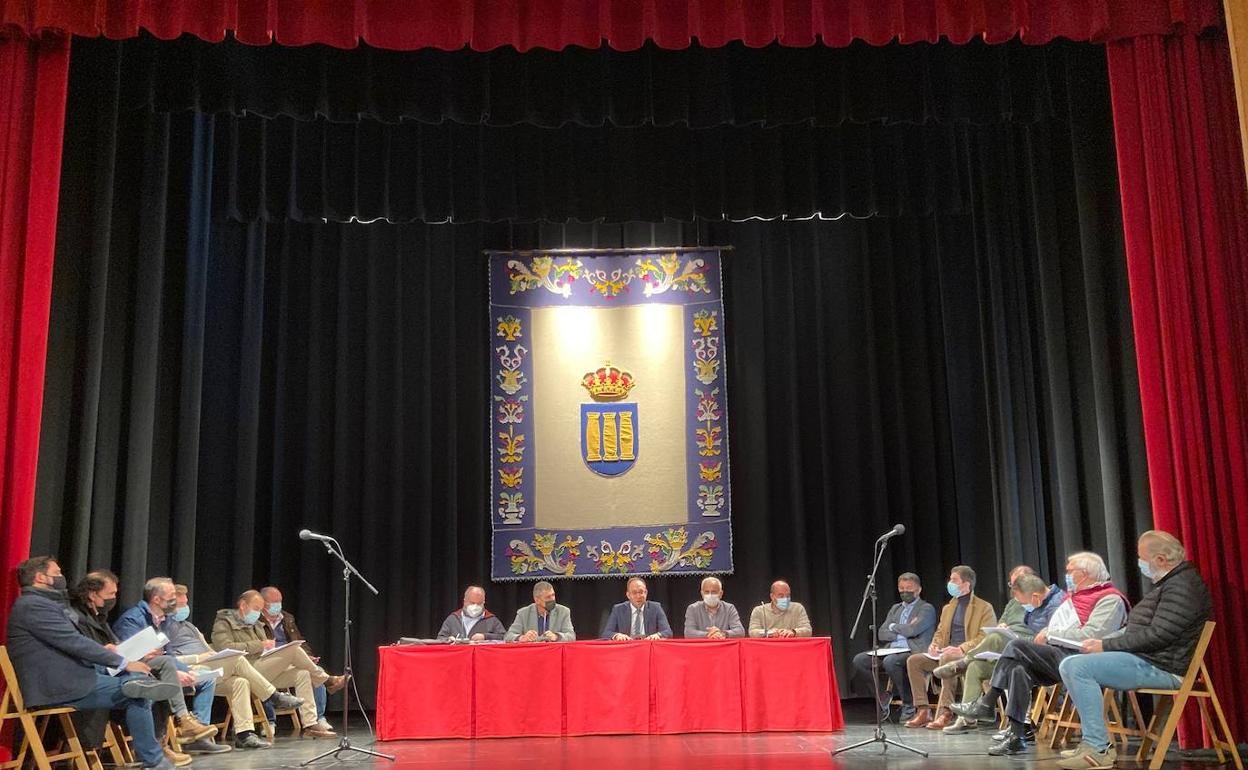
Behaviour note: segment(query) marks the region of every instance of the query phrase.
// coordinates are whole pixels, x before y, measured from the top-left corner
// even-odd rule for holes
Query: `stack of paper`
[[[138,633],[117,645],[114,651],[119,655],[124,658],[127,664],[141,660],[151,652],[162,649],[170,641],[163,633],[159,633],[153,627],[147,627]],[[109,669],[110,676],[114,676],[124,669],[124,666]]]

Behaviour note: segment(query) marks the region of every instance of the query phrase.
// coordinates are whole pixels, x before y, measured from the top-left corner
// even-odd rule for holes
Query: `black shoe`
[[[232,747],[226,744],[220,744],[209,738],[204,738],[190,743],[182,743],[181,748],[182,752],[188,754],[213,754],[224,753],[232,751]]]
[[[1009,726],[994,733],[991,737],[992,742],[999,742],[1004,740],[1011,736],[1013,732]],[[1025,726],[1024,739],[1027,743],[1034,743],[1036,739],[1036,731],[1034,726],[1029,723]]]
[[[988,754],[994,756],[1008,756],[1023,753],[1028,750],[1028,744],[1023,740],[1012,734],[1003,740],[995,744],[988,749]]]
[[[259,749],[265,749],[270,748],[271,744],[263,740],[254,732],[249,731],[236,736],[235,741],[235,748],[242,750]]]
[[[305,702],[303,698],[296,697],[280,690],[276,690],[274,693],[266,702],[271,705],[277,710],[293,709],[297,709]]]
[[[992,720],[996,715],[995,705],[987,701],[987,696],[983,696],[973,701],[965,703],[954,703],[950,708],[956,715],[973,720]]]

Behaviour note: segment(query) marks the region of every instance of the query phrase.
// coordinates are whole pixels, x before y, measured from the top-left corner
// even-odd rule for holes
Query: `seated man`
[[[314,654],[297,625],[294,615],[283,608],[283,596],[280,590],[272,585],[262,588],[260,592],[265,604],[262,612],[267,633],[279,646],[291,641],[305,640],[303,649],[313,662],[319,664],[321,658]],[[318,718],[316,725],[325,731],[332,731],[333,727],[325,717],[328,696],[335,694],[345,687],[350,678],[346,674],[339,676],[331,676],[327,682],[313,688],[314,700]]]
[[[201,665],[203,661],[216,653],[199,630],[190,622],[189,589],[184,585],[177,584],[175,588],[176,608],[173,614],[167,617],[163,629],[169,641],[164,650],[185,664],[202,669],[222,669],[222,678],[217,681],[218,689],[226,699],[230,707],[235,735],[234,747],[245,750],[267,748],[271,745],[256,733],[251,700],[253,696],[264,703],[280,709],[297,708],[303,704],[302,700],[277,689],[257,671],[244,656],[232,657]]]
[[[1013,640],[1006,646],[992,676],[990,689],[978,699],[953,707],[959,715],[972,719],[993,719],[997,702],[1005,697],[1005,711],[1010,723],[1010,733],[987,751],[994,756],[1018,754],[1027,749],[1025,718],[1031,702],[1032,687],[1055,684],[1060,680],[1058,666],[1065,657],[1080,652],[1062,643],[1068,641],[1078,644],[1087,639],[1101,638],[1119,629],[1126,618],[1126,599],[1109,581],[1109,573],[1101,557],[1088,551],[1070,555],[1066,565],[1066,583],[1071,592],[1053,613],[1046,628],[1037,633],[1034,640]]]
[[[151,705],[153,700],[168,700],[181,696],[181,686],[151,678],[151,669],[143,662],[130,662],[79,632],[71,620],[67,605],[66,583],[56,559],[39,555],[17,565],[17,577],[22,592],[13,606],[7,622],[8,649],[27,707],[68,706],[84,710],[123,709],[135,751],[145,769],[170,770],[175,766],[164,754],[156,737]],[[119,676],[109,676],[106,668],[123,668]]]
[[[283,689],[294,686],[296,696],[304,701],[299,708],[300,721],[304,725],[302,733],[306,738],[333,737],[334,733],[319,727],[312,687],[327,683],[333,678],[311,659],[301,645],[294,644],[266,655],[277,646],[262,621],[261,616],[264,600],[257,590],[248,590],[239,596],[235,608],[220,609],[216,614],[211,638],[212,646],[218,649],[232,648],[245,652],[253,667],[276,688]]]
[[[785,580],[776,580],[771,586],[769,604],[756,607],[752,610],[749,626],[749,636],[754,637],[770,637],[787,638],[812,636],[813,630],[805,608],[799,603],[791,602],[791,589]]]
[[[143,589],[143,600],[122,614],[113,622],[112,629],[117,638],[124,641],[148,627],[163,633],[163,624],[168,613],[172,612],[176,605],[172,580],[164,576],[146,580]],[[186,713],[185,703],[178,704],[176,698],[172,705],[178,720],[179,738],[191,741],[213,736],[217,733],[216,727],[210,727],[212,705],[215,694],[215,681],[192,682],[194,693],[192,705],[193,713]],[[188,668],[183,664],[178,666],[180,671],[189,672]],[[195,734],[195,738],[190,737],[191,732]]]
[[[478,586],[469,586],[463,595],[461,608],[454,611],[445,619],[437,636],[438,640],[451,639],[467,639],[471,641],[494,640],[502,640],[505,635],[505,630],[500,620],[492,613],[485,608],[485,590]]]
[[[877,634],[882,650],[898,650],[885,655],[878,655],[878,671],[889,679],[892,685],[891,693],[881,688],[882,683],[872,678],[872,653],[863,651],[854,657],[851,687],[859,692],[869,692],[875,699],[883,719],[889,718],[893,696],[901,700],[903,720],[913,716],[912,696],[906,671],[906,662],[912,653],[922,653],[930,645],[936,626],[936,612],[931,604],[921,599],[921,581],[915,573],[907,572],[898,576],[897,587],[900,600],[890,608]]]
[[[111,650],[121,642],[107,622],[108,612],[115,606],[119,579],[109,570],[96,570],[89,573],[77,584],[70,597],[71,619],[82,634]],[[181,692],[174,698],[160,702],[161,711],[154,711],[153,719],[158,739],[163,736],[165,718],[172,712],[183,752],[174,752],[167,744],[163,749],[166,756],[178,766],[190,763],[190,753],[220,753],[211,737],[217,734],[217,727],[203,724],[187,708],[185,698]],[[180,687],[195,685],[194,677],[188,672],[180,671],[174,658],[163,655],[150,655],[144,659],[157,678]],[[107,712],[100,712],[99,716],[89,717],[86,712],[81,712],[81,726],[85,732],[79,738],[90,739],[89,745],[98,746],[102,744],[104,728],[108,718]]]
[[[733,604],[722,601],[723,591],[721,580],[712,576],[704,579],[701,584],[701,601],[694,602],[687,607],[685,620],[684,633],[685,638],[697,638],[720,639],[745,637],[745,631],[737,609]]]
[[[612,610],[600,634],[600,638],[620,641],[634,639],[652,639],[671,638],[673,634],[663,608],[659,603],[648,601],[648,588],[645,580],[639,577],[633,577],[627,582],[626,594],[627,600],[613,606]]]
[[[1125,629],[1102,640],[1092,639],[1083,642],[1083,655],[1067,657],[1059,666],[1060,676],[1081,718],[1083,738],[1073,755],[1058,762],[1065,770],[1096,770],[1113,767],[1115,756],[1104,722],[1102,687],[1123,691],[1146,688],[1177,689],[1186,673],[1203,629],[1213,610],[1209,591],[1195,566],[1187,560],[1183,543],[1167,532],[1152,529],[1139,538],[1137,550],[1141,572],[1154,586],[1128,615]]]
[[[956,718],[948,707],[953,703],[957,674],[942,680],[937,709],[934,715],[929,705],[926,676],[939,666],[966,656],[966,652],[981,644],[984,637],[983,628],[996,622],[995,611],[989,603],[974,594],[976,574],[969,566],[961,565],[952,568],[945,588],[951,599],[943,608],[932,642],[924,654],[910,655],[906,662],[907,671],[915,707],[915,716],[903,724],[909,728],[942,729],[952,724]]]
[[[932,674],[944,680],[959,672],[963,672],[963,701],[971,701],[984,691],[984,684],[989,681],[996,665],[996,660],[978,659],[980,653],[1001,653],[1012,638],[1031,639],[1046,626],[1052,613],[1064,598],[1066,594],[1054,585],[1046,585],[1029,566],[1021,565],[1011,571],[1008,584],[1011,597],[1003,611],[998,625],[985,629],[985,639],[964,657],[936,669]],[[955,722],[942,730],[946,734],[959,734],[968,732],[977,726],[977,720],[959,716]],[[994,632],[997,628],[1007,633]]]
[[[576,637],[568,607],[557,604],[554,586],[546,581],[538,581],[533,588],[533,603],[519,609],[515,619],[505,635],[505,641],[533,642],[538,641],[575,641]]]

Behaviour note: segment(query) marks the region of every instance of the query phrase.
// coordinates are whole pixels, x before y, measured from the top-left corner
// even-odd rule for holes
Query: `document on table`
[[[983,627],[983,632],[988,633],[1001,635],[1011,640],[1018,639],[1019,635],[1007,627],[995,626]]]
[[[911,652],[908,648],[882,648],[878,649],[867,651],[868,655],[879,657],[886,657],[894,654]]]
[[[304,640],[295,640],[263,651],[261,654],[261,658],[268,656],[290,647],[295,646],[300,646],[304,644]]]
[[[976,654],[974,658],[978,660],[991,661],[997,660],[1001,657],[1001,653],[990,651],[983,651]]]
[[[117,645],[114,651],[125,659],[127,664],[140,660],[145,656],[153,651],[164,647],[169,641],[168,637],[149,626],[138,633]],[[124,666],[108,669],[110,676],[114,676],[125,668]]]
[[[1082,643],[1083,642],[1060,637],[1048,636],[1047,640],[1050,644],[1078,650],[1082,650]]]
[[[213,654],[209,657],[205,658],[198,663],[204,664],[228,659],[245,655],[244,651],[236,650],[231,648],[227,648]]]

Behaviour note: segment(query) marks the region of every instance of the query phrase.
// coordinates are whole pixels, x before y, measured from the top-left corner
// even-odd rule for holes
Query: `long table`
[[[829,731],[841,729],[844,725],[834,673],[830,638],[786,639],[682,640],[472,645],[393,646],[380,648],[377,725],[379,740],[707,732]]]

